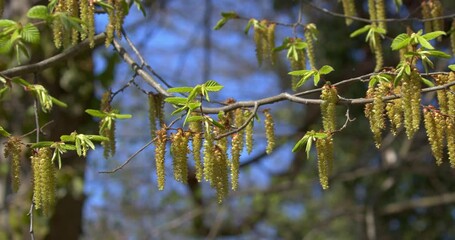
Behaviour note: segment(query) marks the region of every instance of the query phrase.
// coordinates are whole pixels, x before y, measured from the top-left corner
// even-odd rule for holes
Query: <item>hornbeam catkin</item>
[[[275,146],[275,136],[274,123],[273,118],[269,111],[271,111],[268,109],[263,110],[265,117],[264,123],[265,125],[266,137],[267,141],[266,152],[267,154],[271,154]]]
[[[52,152],[50,148],[40,148],[31,156],[33,176],[33,201],[35,205],[35,209],[42,209],[44,214],[48,215],[52,206],[53,206],[55,201],[56,179],[56,170],[54,165],[52,162]]]
[[[157,138],[155,142],[155,153],[156,171],[157,177],[158,187],[159,191],[164,189],[165,181],[165,154],[166,150],[167,134],[165,129],[159,129],[156,134]]]
[[[4,156],[6,159],[10,158],[10,167],[12,188],[14,192],[17,192],[19,188],[20,184],[20,177],[21,167],[20,163],[21,161],[22,143],[20,139],[21,138],[13,137],[9,137],[5,145],[4,152]]]
[[[328,189],[329,187],[329,176],[330,174],[333,161],[333,140],[331,135],[328,135],[328,136],[324,138],[320,138],[316,140],[316,147],[318,159],[318,166],[320,183],[323,189]]]

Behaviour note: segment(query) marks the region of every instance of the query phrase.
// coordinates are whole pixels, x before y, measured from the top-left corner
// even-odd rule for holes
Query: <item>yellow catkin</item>
[[[80,34],[80,36],[81,40],[85,40],[87,37],[88,30],[88,26],[89,12],[89,1],[88,1],[82,0],[84,1],[80,1],[79,6],[79,10],[81,22],[82,22],[81,27],[83,31]]]
[[[298,58],[296,59],[295,60],[294,56],[290,56],[289,59],[291,66],[291,70],[294,71],[298,70],[302,70],[306,69],[306,64],[305,53],[303,49],[298,49],[296,50]],[[292,79],[292,84],[291,84],[293,92],[297,90],[297,84],[299,81],[301,77],[296,75],[293,75],[291,81]]]
[[[235,127],[238,129],[243,125],[245,121],[245,117],[244,113],[242,109],[238,108],[239,109],[234,110],[234,119]],[[239,141],[240,146],[239,146],[240,151],[242,151],[244,146],[244,136],[243,134],[245,130],[243,128],[240,132],[239,130],[239,136],[240,140]]]
[[[442,164],[443,154],[443,147],[444,149],[443,143],[444,137],[443,132],[444,127],[439,125],[445,120],[441,114],[437,112],[431,106],[427,109],[426,107],[424,110],[424,123],[429,143],[431,147],[432,153],[436,160],[436,164],[438,165]]]
[[[443,8],[441,2],[438,0],[431,0],[430,3],[431,13],[431,17],[434,18],[441,17],[443,14]],[[444,31],[444,20],[442,19],[436,19],[432,21],[432,25],[433,31]],[[442,37],[437,37],[438,41],[442,41]]]
[[[331,135],[326,136],[328,137],[317,139],[316,142],[316,147],[318,159],[318,166],[320,183],[323,189],[328,189],[329,187],[329,177],[333,160],[333,140]]]
[[[203,176],[203,170],[201,157],[202,141],[203,140],[202,125],[200,121],[189,122],[189,129],[191,133],[192,147],[191,149],[193,156],[195,167],[196,174],[196,178],[199,182],[202,180]],[[199,114],[200,113],[192,112],[192,116],[198,116]]]
[[[382,131],[385,127],[385,116],[384,112],[385,108],[385,104],[382,98],[387,94],[387,88],[386,83],[381,82],[380,81],[376,87],[372,87],[366,92],[371,96],[366,96],[373,99],[373,103],[366,105],[365,110],[365,115],[369,120],[370,124],[370,128],[373,134],[376,147],[379,148],[381,145],[382,137],[381,135]]]
[[[125,17],[127,13],[127,10],[125,6],[128,4],[124,1],[126,0],[114,0],[115,19],[115,24],[114,26],[117,37],[121,38],[122,37],[122,33],[121,33],[124,20]]]
[[[63,43],[64,34],[63,33],[63,27],[62,23],[59,18],[55,18],[52,22],[52,26],[53,38],[54,44],[56,48],[61,48]],[[64,3],[63,1],[58,1],[54,9],[55,12],[65,12],[65,8]]]
[[[368,10],[370,18],[371,22],[372,21],[371,25],[374,26],[378,25],[377,24],[376,19],[377,21],[377,16],[375,0],[368,0]]]
[[[448,93],[446,89],[437,91],[437,97],[438,101],[439,109],[442,114],[447,115],[448,113],[448,102],[447,95]],[[436,76],[435,78],[437,85],[442,85],[446,84],[448,80],[448,76],[446,75],[441,75],[443,74]]]
[[[451,29],[450,40],[452,52],[453,55],[455,55],[455,18],[452,22]]]
[[[275,146],[275,138],[274,121],[269,109],[265,109],[263,112],[264,112],[265,118],[264,122],[265,126],[266,136],[267,141],[266,152],[267,154],[271,154],[272,153]]]
[[[93,2],[91,1],[90,0],[87,10],[87,35],[88,33],[87,37],[89,40],[89,44],[91,48],[94,48],[95,44],[94,38],[95,34],[95,6]]]
[[[402,102],[402,106],[404,121],[404,126],[409,140],[419,128],[421,115],[420,112],[420,88],[421,90],[420,75],[413,69],[410,76],[405,75],[401,81],[402,83],[401,88]]]
[[[253,136],[254,130],[254,122],[252,118],[248,123],[245,129],[245,142],[248,155],[249,154],[252,152],[254,145],[254,140]],[[247,109],[244,113],[245,119],[249,118],[253,113],[252,113],[248,110]]]
[[[233,190],[237,190],[238,186],[239,170],[240,162],[241,149],[242,141],[242,134],[240,133],[236,133],[232,135],[232,143],[231,154],[232,158],[231,163],[231,180],[232,188]]]
[[[155,155],[156,171],[157,177],[158,187],[159,191],[164,189],[165,181],[165,154],[166,150],[167,134],[165,129],[159,129],[156,134],[157,138],[155,142]]]
[[[386,19],[386,13],[385,9],[384,0],[375,0],[375,4],[376,16],[377,20],[382,20]],[[381,29],[382,28],[387,31],[387,26],[385,21],[378,21],[378,25]]]
[[[314,44],[315,36],[317,29],[316,30],[316,25],[312,23],[311,23],[307,25],[306,24],[304,32],[305,38],[307,44],[307,48],[306,51],[308,59],[311,69],[316,69],[316,60],[315,53],[314,48],[315,50]]]
[[[427,19],[432,18],[431,14],[431,10],[427,1],[422,1],[421,5],[421,9],[422,19]],[[432,21],[424,21],[424,29],[426,33],[428,33],[432,31]]]
[[[171,154],[173,158],[173,164],[174,176],[175,180],[183,183],[187,183],[188,169],[188,159],[187,155],[189,151],[188,147],[189,137],[190,132],[185,132],[179,128],[176,134],[172,135],[171,140]]]
[[[254,25],[254,34],[253,39],[255,43],[256,47],[256,56],[259,66],[261,66],[265,55],[264,48],[266,48],[266,46],[264,46],[266,43],[266,41],[263,41],[264,37],[264,27],[259,23]]]
[[[268,56],[272,64],[274,64],[276,60],[276,52],[274,51],[275,45],[275,30],[276,24],[274,23],[272,23],[268,25],[266,34],[267,40],[267,48]]]
[[[373,51],[375,58],[375,67],[374,71],[377,72],[378,72],[382,69],[384,61],[383,56],[382,44],[381,37],[378,35],[380,34],[374,33],[375,43],[372,47],[373,47]]]
[[[109,47],[111,43],[114,38],[115,28],[116,22],[116,18],[114,10],[115,8],[114,1],[117,1],[115,0],[107,0],[106,3],[107,4],[111,6],[113,8],[107,8],[106,11],[109,18],[109,22],[107,23],[105,31],[106,33],[105,46],[108,47]]]
[[[323,100],[323,103],[321,105],[321,110],[323,126],[324,131],[330,133],[336,130],[336,104],[338,100],[338,98],[337,91],[335,87],[330,85],[331,84],[327,84],[323,86],[321,96],[321,100]]]
[[[212,183],[212,187],[214,187],[216,191],[218,203],[222,203],[222,202],[227,195],[228,193],[228,166],[227,157],[225,153],[227,151],[221,148],[215,144],[213,153],[214,157],[214,172],[212,178],[213,178]]]
[[[387,102],[386,106],[386,110],[388,118],[390,122],[391,133],[394,135],[397,135],[397,130],[401,127],[402,123],[403,115],[402,107],[401,98],[399,98],[391,101]],[[394,94],[398,94],[400,91],[399,87],[394,89]]]
[[[450,92],[447,96],[448,104],[448,114],[446,118],[446,122],[447,130],[446,135],[448,152],[450,164],[452,168],[455,168],[455,113],[455,94],[452,93],[455,92],[455,86],[451,86],[450,88]],[[455,74],[454,72],[450,72],[448,76],[448,82],[452,82],[455,81]]]
[[[31,156],[33,175],[33,199],[36,209],[42,209],[44,214],[48,215],[52,206],[54,205],[55,201],[56,179],[55,181],[56,174],[56,170],[54,165],[51,160],[52,156],[52,151],[48,148],[40,148]]]
[[[156,105],[155,98],[153,94],[149,93],[148,96],[148,105],[149,109],[148,113],[149,119],[149,126],[152,139],[156,137],[156,132],[157,128],[156,126],[157,118]]]
[[[205,180],[211,183],[212,183],[212,178],[214,171],[214,166],[215,162],[214,157],[214,148],[215,144],[214,143],[213,134],[209,126],[206,125],[206,131],[204,131],[204,139],[203,148],[204,146],[203,155],[203,169]]]
[[[355,4],[354,0],[341,0],[342,4],[345,17],[346,16],[351,17],[356,15],[356,11]],[[353,21],[351,18],[345,18],[346,25],[351,25]]]
[[[162,94],[156,93],[158,94],[154,94],[155,99],[156,115],[157,120],[158,118],[158,123],[160,127],[163,127],[165,124],[165,117],[164,102],[164,98]]]
[[[14,137],[9,137],[6,143],[5,142],[4,156],[6,159],[10,158],[10,168],[11,178],[12,188],[14,192],[18,191],[20,185],[21,161],[22,144],[20,138]]]

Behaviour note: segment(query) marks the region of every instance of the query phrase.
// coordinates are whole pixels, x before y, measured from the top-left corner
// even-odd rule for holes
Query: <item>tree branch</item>
[[[66,61],[66,60],[71,58],[82,53],[90,48],[88,39],[87,39],[74,46],[69,48],[62,52],[51,57],[36,63],[20,66],[5,70],[0,73],[1,76],[9,77],[10,78],[36,72],[39,72],[56,65]],[[95,45],[99,45],[105,40],[106,36],[104,33],[102,33],[95,36]]]
[[[449,193],[445,193],[440,195],[425,197],[420,198],[406,201],[399,202],[386,205],[381,212],[382,215],[390,215],[417,208],[425,208],[448,204],[455,202],[455,192],[451,192]]]

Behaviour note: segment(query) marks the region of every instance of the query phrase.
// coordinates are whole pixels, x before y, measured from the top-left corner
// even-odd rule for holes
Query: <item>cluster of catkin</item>
[[[33,202],[36,209],[42,209],[45,214],[48,214],[55,202],[56,182],[56,174],[57,170],[52,160],[52,149],[45,147],[47,148],[40,148],[34,152],[31,158],[31,162],[33,174]]]
[[[422,18],[425,19],[432,19],[434,20],[424,22],[424,29],[426,33],[428,33],[434,31],[444,31],[444,23],[443,19],[434,19],[432,18],[437,18],[442,16],[443,14],[443,8],[441,2],[438,0],[424,0],[421,4],[421,10]],[[441,37],[437,39],[441,40]]]
[[[56,17],[53,19],[52,26],[54,43],[57,48],[60,48],[64,45],[75,44],[80,40],[88,39],[91,47],[94,47],[95,25],[95,10],[97,2],[96,0],[58,0],[54,8],[53,13],[55,15],[65,15],[69,17],[80,19],[82,32],[77,29],[69,26],[67,22],[61,17]],[[109,46],[113,39],[115,34],[120,37],[121,35],[121,30],[124,19],[127,13],[127,6],[125,0],[107,0],[105,4],[111,6],[106,8],[106,12],[109,17],[109,21],[106,27],[106,46]]]
[[[272,65],[275,61],[276,55],[274,50],[275,46],[275,30],[276,24],[265,20],[261,21],[254,25],[254,40],[256,47],[256,55],[259,65],[262,65],[262,62],[266,59],[270,59]]]
[[[336,104],[338,100],[338,95],[336,87],[331,85],[328,83],[323,86],[322,90],[321,99],[324,101],[321,105],[321,111],[322,117],[323,129],[326,134],[325,138],[318,138],[316,141],[316,146],[318,161],[318,167],[320,183],[323,189],[327,189],[329,186],[329,177],[331,173],[332,169],[333,159],[333,134],[336,130]]]
[[[432,153],[436,160],[436,164],[440,165],[443,161],[445,142],[446,140],[448,155],[451,167],[455,168],[455,96],[453,93],[455,90],[455,86],[450,86],[452,87],[437,92],[437,96],[439,109],[437,109],[431,105],[424,108],[424,123],[431,148]],[[449,75],[438,75],[435,77],[437,85],[443,85],[455,81],[455,76],[454,72],[450,72]]]
[[[170,142],[170,151],[172,159],[174,179],[181,182],[186,183],[188,176],[188,165],[194,166],[195,176],[198,181],[207,180],[216,191],[218,202],[222,202],[227,195],[229,190],[229,176],[230,174],[231,189],[235,191],[238,187],[238,183],[240,163],[240,158],[245,146],[248,153],[252,152],[253,146],[253,123],[252,112],[248,110],[237,109],[227,113],[220,113],[218,121],[224,128],[212,125],[209,121],[200,121],[190,122],[187,130],[180,128],[173,132],[167,131],[164,127],[156,131],[155,152],[156,169],[158,182],[158,190],[164,189],[165,179],[165,165],[167,142]],[[275,139],[273,118],[268,109],[264,113],[264,122],[267,141],[266,153],[270,154],[275,146]],[[217,137],[235,129],[235,132],[225,137]],[[189,160],[190,152],[193,157],[193,164]],[[197,115],[194,111],[192,115]]]
[[[44,214],[48,215],[55,202],[56,182],[56,168],[52,160],[52,150],[47,147],[33,150],[33,154],[30,158],[31,162],[33,177],[33,202],[36,209],[42,209]],[[21,177],[21,159],[23,151],[23,144],[20,138],[12,136],[10,136],[5,144],[4,153],[5,158],[10,160],[10,167],[12,187],[13,191],[17,192],[19,188]]]

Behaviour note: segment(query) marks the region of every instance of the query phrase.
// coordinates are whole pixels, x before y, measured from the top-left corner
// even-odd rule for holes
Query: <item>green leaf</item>
[[[308,141],[309,137],[308,133],[304,135],[294,146],[292,150],[292,152],[296,152],[301,150],[301,149],[304,145]]]
[[[250,19],[247,24],[244,30],[245,35],[247,35],[249,31],[249,30],[253,24],[255,22],[253,21],[257,21],[254,19]]]
[[[222,17],[227,18],[238,18],[238,14],[235,12],[232,11],[228,12],[222,12],[221,15]]]
[[[427,40],[431,40],[443,35],[445,35],[447,34],[443,31],[433,31],[435,32],[430,32],[423,35],[422,36],[423,38]]]
[[[189,110],[191,111],[200,107],[201,105],[201,103],[199,102],[191,102],[193,103],[189,103],[188,106]]]
[[[411,39],[408,34],[403,33],[401,35],[400,33],[397,37],[396,36],[392,42],[391,46],[392,50],[398,50],[407,46],[410,44]]]
[[[187,93],[192,91],[193,89],[193,87],[175,87],[173,88],[169,88],[167,91],[167,92],[172,93]]]
[[[214,30],[218,30],[222,28],[228,21],[229,19],[223,17],[223,18],[220,19],[216,24],[213,29]]]
[[[191,116],[187,118],[187,122],[196,122],[201,121],[205,118],[202,116]]]
[[[225,86],[223,86],[217,82],[213,80],[211,80],[207,81],[204,85],[206,90],[212,92],[217,92],[221,90]]]
[[[164,101],[172,104],[179,105],[185,105],[187,103],[188,99],[184,97],[168,97],[167,99],[166,97]]]
[[[371,25],[365,25],[365,26],[361,28],[356,30],[352,33],[350,35],[351,38],[355,37],[368,31],[371,29]]]
[[[94,117],[101,118],[103,118],[107,116],[107,114],[106,113],[99,110],[93,109],[88,109],[84,111],[86,112],[86,113]]]
[[[63,143],[64,144],[60,144],[60,148],[64,150],[73,151],[77,150],[76,149],[76,146],[75,145]]]
[[[434,49],[434,48],[426,39],[421,36],[417,36],[417,40],[421,46],[427,49]]]
[[[185,106],[183,107],[181,107],[175,110],[170,114],[173,115],[174,115],[181,112],[186,110],[188,108]]]
[[[11,135],[10,133],[5,130],[1,125],[0,128],[0,135],[5,136],[3,137],[7,137]]]
[[[307,74],[313,70],[309,70],[303,69],[305,70],[298,70],[289,72],[288,74],[294,76],[303,76]]]
[[[43,5],[38,5],[29,9],[27,13],[27,17],[32,19],[36,19],[47,20],[50,16],[49,17],[49,12],[47,7]]]
[[[30,23],[27,23],[22,29],[21,33],[21,37],[27,42],[31,43],[36,44],[40,42],[40,33],[37,27]]]
[[[58,106],[66,108],[67,106],[67,104],[51,96],[51,99],[54,104]]]
[[[427,51],[429,54],[431,56],[443,58],[451,58],[451,55],[448,54],[444,52],[435,50],[431,50]]]
[[[433,82],[425,78],[421,77],[422,82],[428,86],[431,87],[435,86]]]
[[[455,71],[455,64],[452,64],[447,67],[452,71]]]
[[[51,141],[40,141],[42,142],[38,142],[31,145],[31,148],[38,148],[49,147],[55,143]]]
[[[144,17],[146,16],[146,12],[141,1],[142,0],[134,0],[134,4],[138,7],[136,8],[141,11]]]
[[[16,22],[11,20],[5,19],[0,19],[0,28],[8,28],[12,27],[16,28],[17,24]]]
[[[130,114],[113,114],[114,118],[117,119],[128,119],[132,118],[132,115]]]
[[[104,9],[107,10],[107,9],[114,10],[114,7],[109,4],[106,3],[102,1],[96,1],[96,4],[100,6]]]
[[[330,66],[328,65],[324,65],[324,66],[320,68],[318,72],[319,72],[319,74],[325,75],[330,73],[331,72],[335,70]]]
[[[308,139],[308,140],[306,144],[306,148],[305,150],[307,155],[307,159],[309,159],[310,155],[310,153],[313,140],[314,142],[314,137],[312,136],[311,135]]]
[[[225,129],[224,125],[223,125],[217,121],[209,117],[205,118],[212,124],[221,129]]]
[[[71,134],[72,135],[64,135],[60,136],[60,140],[63,142],[75,142],[75,135]]]
[[[103,136],[97,135],[86,135],[87,138],[93,141],[101,142],[104,141],[109,141],[109,138]]]
[[[0,99],[2,99],[6,93],[9,89],[10,88],[6,86],[0,89]]]

